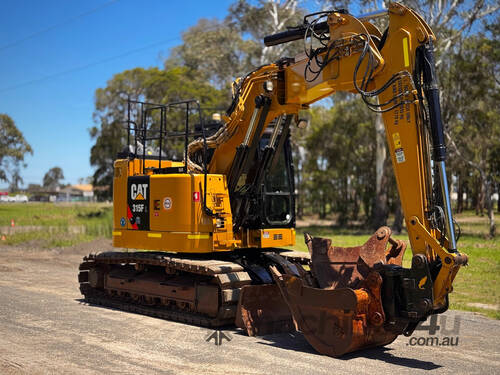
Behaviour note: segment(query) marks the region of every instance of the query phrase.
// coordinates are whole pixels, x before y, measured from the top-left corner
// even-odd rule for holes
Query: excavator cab
[[[262,206],[263,210],[262,216],[264,220],[265,227],[295,227],[295,196],[292,153],[289,137],[283,141],[283,146],[277,150],[273,161],[270,165],[263,184],[263,202]],[[264,150],[269,142],[269,133],[266,133],[261,144],[261,150]]]
[[[254,162],[250,164],[247,170],[242,171],[242,175],[246,176],[245,183],[237,186],[233,195],[233,203],[236,210],[240,202],[248,193],[248,184],[253,184],[258,173],[263,175],[259,186],[254,189],[254,196],[247,211],[240,215],[246,215],[245,219],[240,219],[243,227],[253,229],[278,228],[295,228],[295,196],[292,153],[288,134],[279,134],[280,141],[270,157],[268,153],[274,130],[275,124],[271,123],[263,133],[254,156]]]

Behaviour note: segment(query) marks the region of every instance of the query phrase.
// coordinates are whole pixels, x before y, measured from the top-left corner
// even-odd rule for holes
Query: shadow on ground
[[[394,356],[391,352],[393,349],[385,347],[375,347],[377,348],[366,349],[346,354],[339,358],[336,359],[340,360],[347,361],[359,358],[367,358],[405,367],[424,370],[433,370],[442,367],[430,361],[424,361],[412,358],[408,358],[399,356]],[[293,350],[311,354],[322,355],[315,351],[302,334],[298,332],[292,332],[294,333],[269,335],[261,337],[261,339],[266,341],[260,341],[259,344],[281,348],[287,350]]]
[[[385,347],[374,348],[362,350],[347,354],[337,359],[343,361],[347,361],[359,358],[367,358],[405,367],[423,370],[433,370],[442,367],[430,361],[424,361],[412,358],[408,358],[399,356],[395,356],[391,353],[392,349]],[[307,341],[303,335],[299,332],[293,332],[289,333],[284,333],[261,336],[256,338],[259,344],[273,347],[321,356]],[[227,326],[217,329],[223,331],[228,331],[232,334],[244,336],[247,336],[244,331],[233,326]],[[116,308],[89,302],[82,298],[80,299],[75,299],[75,301],[80,303],[116,311],[123,311]],[[207,328],[208,331],[212,329]]]

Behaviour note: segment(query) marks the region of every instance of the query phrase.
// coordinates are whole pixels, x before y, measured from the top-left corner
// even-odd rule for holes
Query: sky
[[[163,59],[168,55],[169,49],[181,43],[181,33],[202,18],[225,18],[231,0],[204,1],[134,0],[3,0],[0,15],[0,113],[6,113],[12,118],[34,151],[33,155],[26,158],[27,167],[21,171],[25,187],[30,183],[41,184],[44,174],[51,168],[59,165],[63,170],[66,183],[76,184],[79,178],[85,178],[94,174],[89,162],[90,150],[93,143],[89,136],[88,129],[93,126],[94,95],[96,88],[103,87],[114,74],[136,67],[162,66]],[[0,183],[0,188],[4,190],[8,184]]]

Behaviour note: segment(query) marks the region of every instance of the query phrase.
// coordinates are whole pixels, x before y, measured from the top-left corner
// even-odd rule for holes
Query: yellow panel
[[[260,247],[264,248],[273,247],[287,246],[291,246],[295,245],[295,228],[273,228],[271,229],[263,229],[252,231],[253,237],[259,238],[260,242]]]
[[[146,159],[144,160],[140,159],[134,159],[130,161],[126,160],[129,163],[128,168],[129,168],[128,175],[130,176],[146,174],[152,174],[152,168],[158,168],[181,167],[185,164],[182,162],[176,162],[168,160],[162,160],[161,163],[157,160]]]
[[[201,197],[203,184],[203,175],[179,174],[159,174],[150,176],[150,231],[157,231],[192,232],[213,232],[213,219],[202,213],[202,201]],[[196,201],[192,198],[195,192],[200,195],[200,199]]]
[[[225,176],[219,175],[208,175],[207,206],[219,215],[219,220],[204,213],[202,208],[204,196],[204,174],[149,174],[149,230],[135,230],[127,225],[127,186],[128,176],[134,175],[141,166],[140,161],[119,160],[115,164],[114,197],[114,223],[113,246],[138,249],[184,252],[199,252],[226,251],[234,249],[242,243],[233,237],[229,197]]]

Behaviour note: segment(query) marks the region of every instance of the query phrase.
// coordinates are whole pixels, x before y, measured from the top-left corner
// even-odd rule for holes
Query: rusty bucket
[[[240,296],[235,321],[236,326],[245,330],[249,336],[260,336],[270,334],[288,332],[295,330],[293,319],[287,304],[283,298],[278,286],[274,284],[268,284],[264,285],[248,285],[243,287],[240,292]]]
[[[398,335],[384,328],[385,317],[381,295],[382,276],[374,270],[377,264],[391,264],[400,265],[406,245],[402,241],[394,240],[390,237],[392,231],[387,227],[382,227],[362,246],[348,248],[332,246],[331,240],[323,238],[314,238],[306,233],[305,240],[311,255],[311,270],[313,282],[307,282],[305,278],[286,273],[280,273],[276,267],[270,267],[274,278],[291,312],[297,329],[302,332],[310,344],[320,353],[336,357],[359,349],[390,344]]]

